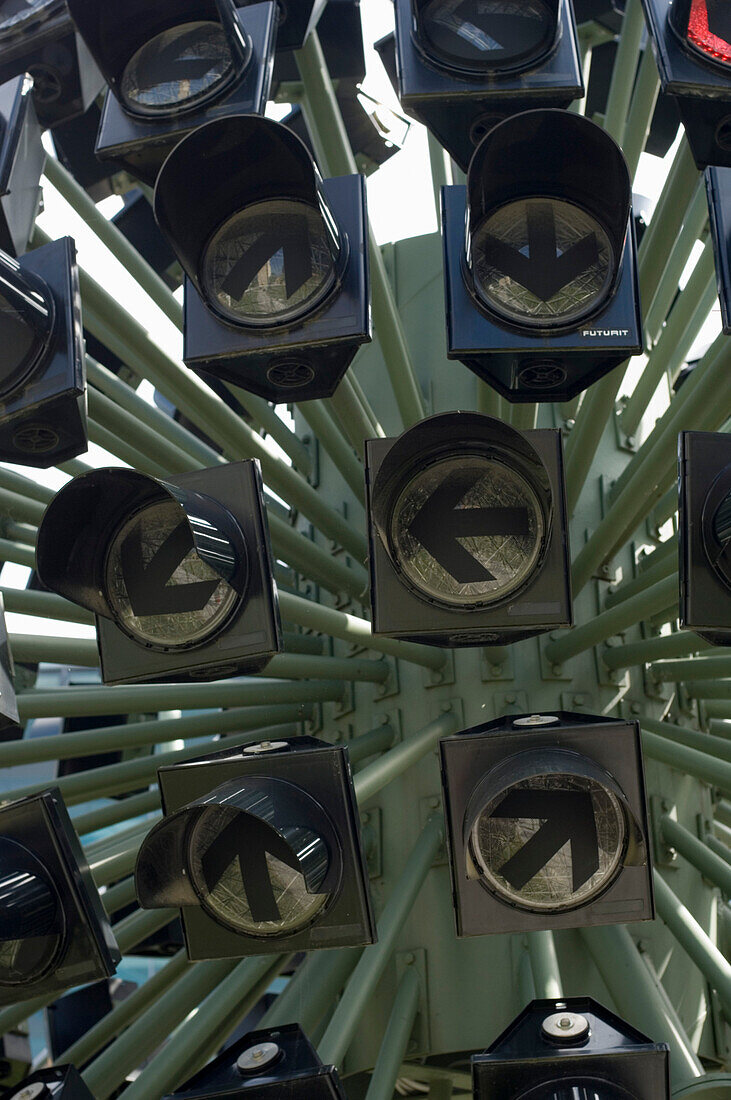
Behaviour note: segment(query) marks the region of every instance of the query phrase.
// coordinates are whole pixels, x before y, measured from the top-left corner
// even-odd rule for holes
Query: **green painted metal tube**
[[[373,650],[439,671],[445,665],[446,657],[442,650],[419,644],[375,636],[371,632],[371,625],[367,620],[315,603],[293,594],[280,592],[280,608],[283,618],[300,626],[322,632],[346,641],[364,645]]]
[[[706,719],[731,720],[731,705],[727,702],[723,700],[712,700],[708,699],[704,701],[704,710]]]
[[[511,425],[519,430],[527,430],[535,428],[537,424],[540,405],[533,403],[517,403],[510,406],[510,421]]]
[[[37,530],[36,526],[15,521],[11,516],[0,514],[0,523],[3,533],[6,538],[34,547],[36,542]]]
[[[458,725],[456,714],[447,712],[381,756],[371,764],[359,771],[354,780],[355,793],[360,803],[364,803],[390,782],[437,745],[438,739],[455,732]]]
[[[559,999],[563,994],[560,970],[558,962],[553,934],[550,930],[545,930],[527,933],[528,951],[537,999]]]
[[[682,773],[689,775],[723,791],[727,796],[731,791],[731,764],[710,755],[660,736],[642,728],[642,747],[647,756],[664,763]]]
[[[603,663],[610,669],[622,669],[664,658],[678,657],[700,652],[711,645],[689,631],[679,631],[669,634],[646,639],[636,642],[605,649],[602,654]]]
[[[587,392],[577,414],[575,424],[568,438],[565,457],[565,473],[567,500],[569,515],[573,515],[593,462],[607,423],[614,414],[615,403],[629,360],[624,363],[593,384]]]
[[[187,968],[181,977],[176,981],[105,1050],[85,1069],[82,1076],[88,1088],[98,1100],[107,1100],[125,1079],[126,1075],[148,1057],[158,1047],[198,1004],[228,976],[236,964],[231,960],[217,960],[198,963]]]
[[[320,656],[324,655],[324,638],[320,635],[312,634],[308,634],[298,631],[283,631],[283,637],[284,647],[287,652],[293,654],[303,654]]]
[[[659,819],[663,835],[668,844],[672,847],[702,875],[720,889],[726,897],[731,897],[731,864],[713,851],[709,844],[699,839],[683,826],[666,814]]]
[[[0,561],[5,562],[11,562],[32,568],[31,569],[35,568],[35,551],[30,547],[4,538],[0,538]]]
[[[417,970],[413,965],[405,969],[394,998],[390,1015],[386,1025],[384,1035],[366,1094],[365,1100],[392,1100],[402,1063],[405,1057],[419,1005],[420,984]]]
[[[154,789],[120,800],[116,800],[112,804],[71,816],[74,826],[79,836],[102,829],[142,814],[158,810],[160,806],[160,797],[159,790]]]
[[[136,892],[134,879],[130,876],[105,889],[101,897],[105,911],[111,916],[119,910],[131,904],[136,901]]]
[[[87,391],[89,414],[90,418],[105,429],[123,445],[132,446],[165,475],[183,473],[191,468],[190,457],[154,429],[138,419],[135,414],[127,410],[93,386],[88,386]]]
[[[653,876],[657,913],[682,947],[717,993],[726,1014],[731,1013],[731,966],[682,902],[674,893],[657,871],[653,871]]]
[[[306,477],[311,475],[314,468],[312,455],[303,442],[284,422],[273,407],[263,398],[230,383],[225,383],[226,387],[249,414],[254,422],[264,429],[291,459],[296,469]]]
[[[673,1088],[681,1087],[703,1075],[703,1068],[672,1004],[653,970],[649,969],[626,928],[618,924],[602,927],[582,928],[580,933],[600,974],[607,986],[618,1012],[632,1024],[639,1028],[656,1042],[665,1041],[671,1048],[670,1071]]]
[[[444,830],[441,815],[432,815],[409,855],[403,872],[394,887],[378,922],[378,942],[366,948],[347,983],[318,1049],[322,1061],[327,1064],[340,1064],[350,1046],[361,1016],[393,954],[399,933],[415,902],[443,838]]]
[[[699,175],[687,141],[683,135],[664,186],[638,251],[639,263],[640,301],[652,302],[675,242],[680,232],[688,208],[694,197],[698,183]]]
[[[16,520],[31,524],[38,525],[45,511],[45,506],[37,501],[4,488],[0,488],[0,512],[7,515]]]
[[[75,665],[94,667],[100,664],[96,640],[70,637],[18,634],[11,634],[9,638],[12,653],[16,661],[25,662],[46,662],[64,665]]]
[[[667,577],[677,573],[678,563],[678,544],[676,538],[671,538],[646,559],[646,565],[638,572],[636,576],[624,581],[614,589],[610,588],[605,598],[605,605],[608,609],[633,597],[653,584]]]
[[[0,470],[0,487],[41,504],[46,505],[54,495],[54,491],[48,487],[34,481],[28,477],[3,466]]]
[[[1,586],[0,590],[4,603],[5,611],[91,625],[96,621],[93,613],[54,593],[29,589],[17,589]]]
[[[670,722],[658,720],[644,714],[640,720],[643,728],[653,733],[691,748],[731,763],[731,742],[721,738],[686,727],[676,725]]]
[[[263,1016],[259,1026],[263,1028],[273,1028],[297,1020],[308,1035],[331,1008],[362,954],[362,949],[356,947],[314,952],[306,957],[286,986]]]
[[[622,145],[633,90],[641,40],[645,26],[640,0],[628,0],[621,28],[616,56],[613,68],[605,112],[604,127],[618,143]]]
[[[641,592],[631,601],[621,603],[600,613],[592,619],[566,632],[547,644],[544,651],[547,659],[553,663],[560,663],[625,630],[647,616],[668,606],[674,598],[677,602],[677,578],[669,577],[657,582]]]
[[[85,856],[92,870],[96,868],[108,854],[133,846],[133,842],[138,845],[141,839],[145,836],[153,824],[159,819],[159,815],[145,817],[143,821],[134,823],[123,829],[113,831],[113,833],[84,844],[83,848]]]
[[[153,477],[161,477],[173,472],[166,467],[162,466],[145,452],[122,439],[111,430],[105,427],[90,417],[88,421],[89,440],[96,444],[140,472]]]
[[[117,849],[110,848],[100,854],[96,861],[90,867],[95,882],[98,887],[109,885],[123,877],[131,874],[134,868],[138,848],[144,834],[140,834],[136,841],[132,841],[128,847]]]
[[[363,505],[365,501],[364,469],[360,460],[342,434],[326,404],[322,401],[314,400],[301,403],[298,407],[300,412],[329,456],[358,501]]]
[[[729,868],[731,868],[731,848],[713,833],[708,833],[705,837],[705,842],[709,850]],[[731,896],[726,889],[726,897]],[[714,829],[718,824],[718,822],[714,822]]]
[[[356,737],[347,743],[351,765],[357,764],[371,756],[385,751],[390,748],[393,743],[395,731],[391,723],[385,722],[384,724]]]
[[[705,188],[702,179],[698,183],[685,215],[682,226],[673,245],[666,267],[652,300],[645,303],[645,331],[649,347],[655,344],[677,293],[679,281],[687,264],[696,241],[703,235],[708,223],[708,209]]]
[[[709,681],[701,680],[697,681],[686,681],[685,685],[685,689],[689,697],[693,699],[706,700],[731,700],[731,680],[723,680]]]
[[[731,740],[731,721],[714,719],[707,722],[708,734],[719,737],[725,740]],[[705,718],[708,718],[707,713]]]
[[[358,457],[362,457],[364,453],[364,440],[372,438],[384,437],[385,433],[378,423],[367,402],[365,395],[361,396],[355,375],[352,368],[344,377],[329,401],[329,406],[341,428],[353,447]]]
[[[114,927],[115,934],[119,947],[123,954],[130,953],[134,947],[163,927],[178,915],[178,911],[174,909],[159,909],[157,910],[138,910],[118,922]]]
[[[714,816],[715,820],[729,828],[731,828],[731,802],[721,800],[715,804],[714,811]]]
[[[501,395],[482,379],[475,378],[477,391],[476,407],[479,412],[502,420],[504,416],[504,403]]]
[[[369,234],[370,246],[372,306],[375,330],[382,350],[403,424],[407,427],[424,418],[424,405],[393,293],[389,283],[380,249],[371,230]],[[310,119],[314,125],[313,133],[323,150],[329,172],[334,175],[355,174],[357,169],[316,31],[310,34],[302,49],[296,52],[296,59],[303,80]]]
[[[649,514],[648,519],[648,523],[658,531],[667,520],[676,515],[678,508],[678,498],[677,485],[672,484],[669,488],[657,502]]]
[[[651,665],[651,673],[658,682],[680,683],[690,680],[697,682],[708,679],[716,681],[731,677],[731,653],[714,647],[707,650],[700,658],[662,661]]]
[[[622,142],[622,148],[630,173],[630,178],[634,178],[649,132],[660,88],[660,80],[652,49],[647,47],[642,54],[636,81],[632,95]]]

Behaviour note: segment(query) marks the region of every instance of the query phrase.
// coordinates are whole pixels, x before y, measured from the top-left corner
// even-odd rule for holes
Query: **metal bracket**
[[[573,680],[573,674],[567,670],[567,666],[562,663],[557,663],[550,660],[546,657],[545,648],[549,641],[561,637],[560,632],[554,631],[547,635],[544,635],[536,639],[538,647],[541,675],[541,679],[548,681],[560,681],[569,682]]]
[[[428,977],[426,953],[422,947],[411,950],[398,951],[395,956],[397,984],[401,979],[407,967],[416,967],[419,975],[419,1003],[411,1039],[407,1045],[406,1058],[429,1054],[431,1047],[429,1023],[430,1016],[428,998]]]
[[[444,666],[439,670],[424,668],[424,686],[428,688],[433,687],[440,687],[455,684],[455,673],[454,654],[453,650],[445,650],[447,660]]]
[[[388,660],[389,672],[389,677],[382,683],[375,685],[374,699],[384,699],[394,697],[400,694],[400,681],[398,660],[390,658],[382,658]]]
[[[320,484],[320,446],[319,441],[313,432],[309,431],[301,437],[301,441],[308,452],[312,460],[312,469],[307,479],[314,488],[318,488]]]
[[[614,426],[616,444],[619,450],[631,453],[636,453],[638,446],[635,436],[627,436],[622,427],[621,422],[621,417],[623,413],[626,402],[620,402],[615,408],[612,419]]]
[[[360,812],[361,833],[364,853],[370,879],[381,877],[383,872],[382,861],[382,833],[381,810],[378,806]]]
[[[419,801],[419,812],[420,830],[425,827],[430,816],[438,811],[442,811],[442,798],[441,793],[423,797]],[[446,841],[443,840],[433,861],[432,866],[439,866],[448,864],[448,858],[446,845]]]
[[[562,692],[560,696],[562,710],[569,712],[574,711],[593,713],[594,711],[592,697],[589,693],[566,692]]]
[[[355,682],[351,680],[346,681],[342,700],[338,702],[333,702],[333,716],[337,720],[354,712],[356,708]]]
[[[672,816],[674,807],[671,802],[658,795],[651,795],[649,800],[650,804],[650,829],[653,851],[653,859],[655,866],[667,869],[678,869],[679,864],[677,854],[664,838],[659,819],[665,814]]]
[[[491,657],[491,647],[485,647],[480,650],[480,679],[484,682],[507,680],[513,680],[515,676],[515,671],[512,647],[507,650],[506,656],[501,656],[499,663],[494,663]]]
[[[496,716],[501,716],[507,714],[513,714],[528,713],[530,709],[527,693],[524,691],[505,692],[496,693],[493,698]]]

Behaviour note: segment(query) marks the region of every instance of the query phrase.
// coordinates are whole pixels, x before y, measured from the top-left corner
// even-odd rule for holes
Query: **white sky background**
[[[436,231],[437,225],[425,128],[413,121],[403,149],[367,180],[369,212],[377,240],[382,243]],[[167,353],[179,359],[182,354],[182,336],[119,263],[47,181],[43,181],[45,210],[37,221],[54,238],[70,234],[76,241],[79,263],[118,300],[131,315],[149,330]],[[370,44],[393,29],[393,5],[391,0],[361,0],[361,12],[366,50],[367,76],[364,90],[395,110],[402,111],[379,57]],[[94,628],[35,617],[7,614],[9,632],[94,637]],[[653,200],[657,198],[675,152],[675,146],[663,161],[643,153],[634,184],[635,191]],[[56,489],[69,479],[57,470],[36,471],[20,466],[10,468]],[[717,303],[691,354],[704,349],[721,329]],[[24,589],[29,570],[9,564],[3,569],[2,585]],[[94,465],[125,465],[92,443],[84,460]],[[668,398],[661,390],[648,411],[648,423],[661,414]],[[122,199],[114,196],[99,205],[108,218],[122,206]],[[635,368],[625,381],[623,392],[629,392],[645,361],[638,356]],[[702,248],[698,242],[680,285],[685,282]],[[153,387],[145,381],[138,392],[151,401]],[[281,109],[271,112],[281,117]]]

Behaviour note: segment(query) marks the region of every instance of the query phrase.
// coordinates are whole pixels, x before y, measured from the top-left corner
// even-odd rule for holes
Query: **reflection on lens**
[[[551,48],[555,32],[555,21],[543,0],[431,0],[423,9],[419,22],[425,47],[433,58],[453,67],[471,70],[510,68],[536,61]]]
[[[191,831],[189,844],[191,880],[204,906],[214,918],[238,933],[259,936],[289,935],[311,924],[328,900],[329,894],[308,894],[303,873],[264,848],[261,828],[248,829],[249,817],[225,806],[207,809],[199,818]],[[217,868],[213,881],[205,862],[212,854]],[[223,839],[227,846],[224,855],[215,852],[215,844]],[[314,843],[319,840],[311,833]]]
[[[0,396],[4,395],[19,383],[32,368],[44,346],[37,338],[32,328],[2,294],[0,294],[0,340],[2,344],[3,354],[0,360]]]
[[[552,198],[531,198],[509,203],[488,215],[477,228],[472,241],[472,261],[476,288],[487,305],[497,313],[521,325],[550,327],[574,322],[590,313],[600,304],[610,287],[614,270],[613,251],[607,234],[595,219],[573,204]]]
[[[128,519],[110,542],[105,568],[106,595],[119,626],[135,639],[150,645],[167,648],[192,645],[204,641],[221,627],[238,603],[238,594],[194,551],[190,529],[179,508],[170,500],[145,507]]]
[[[630,1094],[607,1081],[591,1080],[583,1078],[572,1081],[559,1081],[549,1082],[530,1091],[522,1096],[520,1100],[636,1100]]]
[[[50,16],[54,10],[62,6],[58,0],[0,0],[0,36],[12,34],[23,30],[23,24],[27,21]]]
[[[400,495],[392,512],[390,533],[393,557],[408,580],[422,593],[444,603],[462,608],[498,601],[517,589],[531,576],[540,555],[546,533],[545,519],[536,493],[521,472],[502,461],[477,455],[460,455],[435,462],[413,476]]]
[[[121,95],[130,108],[145,113],[163,113],[177,108],[190,106],[208,97],[227,83],[233,72],[231,53],[222,27],[217,22],[199,21],[179,25],[157,35],[139,49],[127,64],[121,80]]]
[[[619,800],[611,790],[593,779],[569,773],[553,773],[522,780],[503,790],[482,808],[470,830],[470,851],[485,886],[509,903],[533,911],[562,911],[586,904],[609,886],[621,869],[627,838],[625,816]]]
[[[318,210],[304,203],[286,200],[271,200],[250,205],[227,219],[214,235],[206,248],[202,265],[202,280],[210,298],[222,314],[234,321],[247,324],[270,324],[288,321],[306,312],[324,297],[333,285],[335,274],[332,251],[323,220]]]
[[[690,46],[705,57],[726,67],[731,67],[731,11],[727,0],[692,0],[689,17],[687,39]]]
[[[6,838],[2,842],[0,869],[0,985],[22,985],[39,980],[54,963],[62,947],[63,914],[57,894],[41,863],[27,849]],[[5,938],[16,933],[23,938]]]

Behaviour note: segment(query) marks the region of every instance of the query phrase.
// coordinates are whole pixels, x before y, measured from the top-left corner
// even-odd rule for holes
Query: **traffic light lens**
[[[336,279],[333,257],[323,220],[318,210],[300,201],[272,200],[251,204],[227,219],[214,234],[205,250],[202,265],[202,283],[215,306],[224,317],[241,324],[268,325],[287,322],[307,312],[326,296]]]
[[[312,923],[328,901],[330,895],[308,893],[302,872],[262,846],[259,828],[252,837],[247,828],[247,816],[227,807],[211,807],[198,817],[190,833],[189,856],[191,880],[203,906],[214,919],[237,933],[259,937],[291,935]],[[223,843],[226,847],[222,855],[215,848]],[[213,876],[211,872],[211,858],[217,866]],[[316,844],[320,839],[311,834]]]
[[[606,232],[594,218],[573,204],[553,198],[528,198],[509,203],[488,214],[476,230],[471,241],[473,270],[476,290],[490,309],[518,325],[548,328],[568,324],[588,315],[601,303],[610,287],[614,270],[613,250]]]
[[[22,24],[27,20],[39,15],[51,14],[53,10],[61,6],[57,0],[3,0],[0,4],[0,36],[12,34],[21,29]]]
[[[219,630],[238,604],[239,596],[194,550],[190,529],[179,508],[170,500],[147,506],[126,520],[110,542],[105,565],[106,595],[118,625],[135,640],[154,647],[164,648],[187,647],[201,643]]]
[[[514,906],[536,912],[559,912],[584,905],[608,888],[621,869],[627,842],[627,829],[624,811],[618,798],[611,790],[592,778],[569,773],[551,773],[522,780],[502,790],[480,810],[470,830],[470,850],[477,870],[484,884],[490,891]]]
[[[44,346],[37,338],[32,328],[5,297],[0,293],[0,337],[4,351],[0,368],[0,396],[3,396],[19,384],[34,365]]]
[[[551,48],[555,32],[555,22],[547,5],[540,0],[431,0],[422,11],[420,25],[425,47],[431,56],[451,67],[473,70],[511,68],[535,61]]]
[[[727,0],[692,0],[688,25],[687,38],[689,45],[709,59],[731,67],[731,13]]]
[[[556,1081],[544,1084],[522,1095],[520,1100],[636,1100],[628,1092],[605,1081],[588,1081],[584,1079],[569,1081]]]
[[[175,26],[155,36],[135,53],[125,68],[120,87],[122,98],[133,111],[148,114],[159,114],[194,105],[214,94],[229,80],[233,72],[232,56],[222,27],[214,21],[198,21]]]
[[[63,914],[58,896],[41,863],[25,848],[5,837],[0,848],[0,961],[0,986],[24,985],[39,980],[55,963],[63,945]],[[8,938],[17,930],[25,935],[20,938]]]
[[[540,502],[532,486],[520,471],[497,459],[468,454],[442,459],[419,471],[405,486],[392,511],[390,533],[393,557],[405,575],[419,592],[441,603],[462,608],[496,602],[516,590],[530,577],[538,561],[546,534],[546,524]]]

